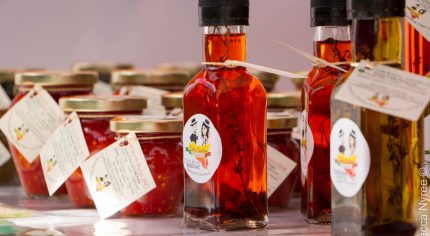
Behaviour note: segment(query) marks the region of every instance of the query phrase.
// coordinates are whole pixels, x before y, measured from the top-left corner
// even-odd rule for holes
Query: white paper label
[[[406,3],[405,16],[409,23],[429,41],[430,41],[430,1],[428,0],[406,0]]]
[[[101,81],[100,81],[96,83],[94,87],[94,94],[97,95],[112,95],[114,93],[111,85],[108,83]]]
[[[204,183],[210,180],[216,171],[221,161],[222,155],[222,144],[220,136],[217,130],[210,119],[206,116],[202,114],[196,114],[191,117],[184,126],[183,134],[184,160],[184,168],[191,179],[198,183]]]
[[[274,148],[267,144],[267,189],[268,197],[270,197],[275,191],[284,181],[290,174],[293,171],[297,164],[288,157]]]
[[[81,165],[81,169],[88,187],[90,191],[99,214],[101,218],[106,218],[113,215],[118,211],[127,206],[147,193],[156,187],[155,183],[138,140],[134,132],[130,134],[112,144],[106,148],[92,156]]]
[[[53,98],[51,97],[47,91],[42,88],[38,88],[31,91],[10,109],[0,120],[0,128],[8,139],[13,144],[29,163],[33,162],[37,158],[42,147],[60,124],[63,122],[64,116],[63,112]]]
[[[53,195],[55,192],[80,165],[90,154],[87,146],[78,115],[74,111],[53,134],[41,150],[40,155],[41,163],[43,172],[50,196]]]
[[[125,86],[121,88],[120,93],[121,94],[125,95],[144,96],[147,98],[147,107],[144,111],[145,116],[146,115],[166,115],[166,111],[163,105],[162,104],[162,96],[167,93],[168,93],[168,91],[160,89],[144,86]]]
[[[9,97],[3,87],[3,86],[0,85],[0,109],[4,109],[2,110],[9,108],[10,104],[11,106],[11,101]]]
[[[10,160],[11,156],[10,152],[8,150],[1,141],[0,143],[0,167],[4,164],[9,160]]]
[[[430,177],[430,115],[428,115],[424,120],[424,142],[425,160],[425,168],[427,168],[426,174],[429,179]]]
[[[377,66],[372,69],[365,69],[362,63],[353,72],[335,95],[335,99],[375,111],[413,121],[417,121],[430,101],[430,81],[424,77],[397,69],[381,65]]]
[[[306,111],[305,109],[302,113],[301,120],[300,125],[301,123],[301,139],[300,143],[301,151],[301,168],[302,172],[305,177],[307,176],[308,165],[312,157],[314,148],[314,141],[312,131],[308,123],[308,116]]]
[[[358,193],[367,177],[370,169],[370,151],[367,142],[360,129],[352,120],[345,118],[340,118],[333,126],[330,137],[330,174],[333,185],[339,193],[346,197],[351,197]]]

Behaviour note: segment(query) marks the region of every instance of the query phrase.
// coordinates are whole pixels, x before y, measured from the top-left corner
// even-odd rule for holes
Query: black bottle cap
[[[199,0],[199,26],[211,26],[234,25],[249,25],[249,0]]]
[[[403,17],[405,14],[404,10],[405,8],[405,0],[347,0],[348,16],[349,19],[372,19],[392,17]]]
[[[346,0],[311,0],[311,27],[320,26],[341,26],[350,25],[350,21],[347,19],[346,4]]]

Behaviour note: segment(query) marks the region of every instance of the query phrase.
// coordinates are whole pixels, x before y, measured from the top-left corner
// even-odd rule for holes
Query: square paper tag
[[[430,41],[430,0],[406,0],[406,3],[405,16],[409,23],[429,41]]]
[[[0,143],[0,167],[4,164],[9,160],[10,160],[11,156],[10,152],[8,150],[1,141]]]
[[[267,179],[267,189],[268,197],[270,197],[275,191],[283,182],[290,174],[297,165],[297,164],[288,157],[274,148],[267,144]]]
[[[90,155],[82,129],[79,117],[76,112],[73,112],[61,125],[53,134],[42,148],[40,154],[40,158],[43,172],[50,196],[53,195],[55,192],[67,179],[85,160]]]
[[[124,94],[136,96],[144,96],[147,98],[148,106],[143,112],[147,115],[166,115],[166,111],[163,105],[162,104],[162,96],[167,93],[168,93],[168,91],[160,89],[144,86],[127,86],[129,87],[124,86],[120,91],[120,94]]]
[[[10,109],[0,120],[0,128],[8,139],[19,151],[30,164],[38,157],[40,150],[59,125],[63,122],[64,116],[63,112],[53,98],[49,94],[47,91],[40,87],[39,87],[32,90]]]
[[[134,132],[120,139],[103,150],[92,156],[81,165],[81,169],[97,209],[101,218],[106,218],[111,216],[123,208],[127,206],[147,193],[156,187],[155,183],[138,140]]]
[[[375,66],[372,70],[365,68],[364,63],[361,63],[353,72],[346,81],[336,93],[334,99],[379,112],[408,120],[415,121],[419,119],[430,100],[430,81],[424,77],[401,70],[382,65]]]

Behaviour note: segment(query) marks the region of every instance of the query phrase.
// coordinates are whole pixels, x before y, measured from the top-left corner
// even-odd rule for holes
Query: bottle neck
[[[375,61],[395,61],[397,65],[401,63],[402,40],[401,27],[401,17],[393,17],[391,18],[370,19],[362,20],[354,19],[352,25],[352,31],[354,36],[353,40],[354,56],[354,61],[366,60]]]
[[[329,62],[346,62],[352,60],[352,48],[350,32],[350,26],[319,26],[315,28],[314,43],[314,55],[325,60]]]
[[[246,57],[246,37],[245,30],[244,26],[205,26],[204,29],[204,34],[205,62],[223,62],[229,60],[245,61]]]

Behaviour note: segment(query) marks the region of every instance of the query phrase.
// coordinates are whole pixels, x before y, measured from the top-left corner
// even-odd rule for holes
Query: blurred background
[[[130,62],[141,68],[150,67],[163,62],[200,62],[202,58],[202,28],[198,27],[197,0],[76,0],[72,1],[44,0],[33,1],[17,0],[0,0],[0,68],[16,67],[51,68],[57,69],[68,68],[75,62],[81,61],[122,62]],[[313,32],[309,25],[309,0],[251,0],[250,17],[251,26],[247,28],[248,40],[248,62],[277,68],[293,72],[309,69],[311,62],[270,41],[273,40],[281,41],[311,53]],[[288,80],[278,82],[278,89],[289,88],[291,85]]]

